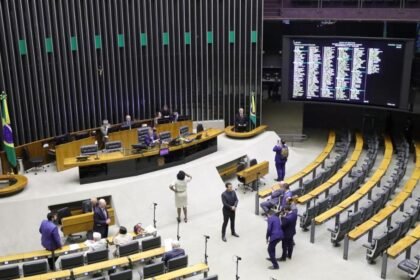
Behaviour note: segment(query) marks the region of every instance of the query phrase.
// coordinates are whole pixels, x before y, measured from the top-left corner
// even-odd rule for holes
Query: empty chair
[[[188,266],[188,255],[184,255],[186,256],[182,256],[171,259],[167,262],[167,266],[168,272],[179,269],[184,268]]]
[[[325,199],[317,203],[318,207],[318,211],[317,215],[318,215],[326,211],[329,207],[329,202],[331,202],[327,199]]]
[[[245,178],[241,176],[238,175],[237,178],[240,183],[238,184],[238,188],[241,187],[243,188],[243,192],[245,193],[247,189],[252,191],[252,187],[247,184],[245,184]],[[244,162],[239,162],[237,166],[236,174],[237,173],[243,171],[245,168],[246,170],[246,163]]]
[[[397,221],[396,224],[398,224],[400,228],[399,238],[396,239],[398,239],[406,234],[410,228],[411,220],[411,216],[406,216],[403,221]]]
[[[107,249],[103,249],[101,250],[89,252],[86,254],[87,264],[90,264],[107,260],[109,259],[109,250]]]
[[[256,159],[251,159],[249,165],[252,166],[256,165],[258,163]]]
[[[46,170],[43,165],[44,161],[43,157],[41,156],[32,156],[29,151],[29,149],[25,146],[24,145],[22,152],[22,157],[27,166],[30,165],[28,166],[30,167],[25,169],[25,173],[27,173],[32,170],[36,172],[33,174],[37,175],[37,171],[42,170],[44,170],[46,173]]]
[[[141,250],[140,249],[139,244],[137,240],[133,240],[123,245],[119,246],[118,251],[118,255],[121,257],[126,256],[137,253]]]
[[[361,218],[362,218],[362,212],[360,211],[358,211],[353,214],[352,213],[349,217],[351,220],[350,230],[354,229],[355,227],[359,225],[363,222]]]
[[[305,231],[307,231],[309,226],[310,226],[312,219],[314,219],[318,212],[318,204],[308,208],[300,217],[300,227]]]
[[[41,274],[47,273],[48,269],[48,267],[47,260],[45,259],[41,260],[37,260],[23,263],[22,268],[24,277]]]
[[[158,248],[161,247],[161,237],[159,236],[151,238],[142,240],[142,251],[145,251]]]
[[[4,280],[15,279],[20,277],[19,270],[19,265],[15,264],[11,265],[8,265],[0,266],[0,279]]]
[[[164,262],[160,262],[148,265],[147,265],[143,267],[143,279],[145,279],[160,275],[164,273],[165,271],[165,269]]]
[[[132,274],[132,270],[130,269],[122,271],[121,271],[110,274],[109,277],[110,280],[131,280],[133,278]]]
[[[406,259],[402,261],[398,264],[398,268],[406,272],[410,278],[410,279],[414,279],[418,276],[420,275],[420,255],[416,255],[415,258],[418,261],[416,262],[409,259]]]
[[[74,253],[76,254],[71,254],[63,256],[60,257],[60,263],[61,269],[70,269],[76,267],[83,266],[84,264],[84,254],[82,253]]]
[[[328,207],[332,207],[338,205],[342,200],[342,192],[340,191],[338,191],[334,193],[329,195],[330,206]]]
[[[369,263],[371,264],[375,263],[375,259],[380,255],[381,255],[383,251],[387,248],[388,242],[388,233],[385,233],[380,236],[376,238],[373,238],[373,242],[369,244],[364,244],[363,247],[367,248],[366,258]]]
[[[204,131],[204,128],[202,124],[200,122],[198,125],[197,123],[196,132],[196,133],[200,133],[200,132]]]
[[[360,210],[362,213],[362,220],[365,221],[371,218],[373,214],[373,203],[369,199],[368,204],[366,207],[361,207]]]

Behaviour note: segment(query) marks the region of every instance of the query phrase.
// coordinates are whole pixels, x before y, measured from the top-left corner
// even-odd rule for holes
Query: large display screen
[[[413,40],[364,38],[298,37],[285,37],[283,44],[283,72],[282,77],[283,93],[289,100],[334,102],[389,107],[408,110],[408,92],[412,58],[414,50]]]

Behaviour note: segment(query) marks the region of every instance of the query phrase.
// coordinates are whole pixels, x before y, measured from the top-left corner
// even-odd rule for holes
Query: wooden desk
[[[411,193],[413,192],[417,185],[418,181],[417,179],[413,179],[413,176],[411,176],[411,178],[407,181],[402,190],[404,192],[412,194]]]
[[[90,213],[86,213],[63,218],[62,221],[62,230],[64,235],[67,236],[74,233],[85,232],[93,230],[94,219],[93,218],[93,212],[88,212]],[[114,209],[112,208],[108,208],[108,214],[111,221],[110,225],[116,224],[115,223],[115,216]]]
[[[187,126],[188,128],[188,132],[191,133],[193,132],[192,126],[192,122],[191,120],[187,120],[185,121],[181,121],[173,123],[159,124],[157,125],[156,130],[156,131],[158,134],[162,132],[169,131],[171,134],[171,138],[175,138],[179,136],[179,129],[183,126]],[[136,138],[136,142],[132,143],[133,144],[137,143],[137,139]]]
[[[0,188],[0,197],[12,195],[21,192],[27,185],[28,181],[27,177],[26,177],[22,175],[16,175],[12,174],[10,175],[0,175],[0,180],[5,180],[9,181],[9,186],[2,188]]]
[[[241,139],[251,138],[263,132],[267,129],[267,125],[259,125],[261,126],[257,127],[250,131],[246,132],[235,132],[234,130],[234,126],[229,126],[224,129],[225,135],[232,138]]]
[[[264,161],[262,162],[257,164],[237,173],[237,176],[240,177],[244,178],[244,184],[248,184],[255,181],[265,175],[268,174],[269,166],[269,165],[268,161]]]
[[[47,280],[54,279],[69,278],[71,275],[71,270],[58,270],[60,271],[51,272],[43,274],[26,277],[21,278],[19,279],[38,280]]]
[[[64,159],[64,167],[79,167],[79,178],[81,184],[125,177],[138,175],[158,170],[180,164],[185,163],[217,151],[217,136],[221,134],[222,130],[210,128],[201,133],[201,139],[195,140],[196,135],[192,135],[187,138],[192,140],[189,142],[185,142],[180,145],[168,147],[169,151],[166,155],[159,155],[160,151],[158,147],[154,148],[138,153],[124,153],[120,152],[102,153],[98,156],[90,156],[88,160],[84,161],[79,161],[74,157]],[[161,148],[165,147],[162,144]]]
[[[371,217],[370,220],[375,222],[380,223],[384,221],[395,212],[398,208],[397,208],[392,205],[390,205],[386,207],[381,209],[378,213]]]
[[[409,235],[418,239],[420,239],[420,225],[417,225],[417,226],[414,230],[410,231]]]
[[[378,225],[378,223],[370,220],[369,220],[358,226],[354,229],[350,231],[348,235],[350,240],[356,240],[374,228]]]
[[[73,166],[66,166],[65,164],[65,160],[66,158],[75,157],[80,155],[80,148],[81,146],[94,144],[96,140],[96,137],[92,136],[85,138],[56,146],[55,148],[56,154],[56,165],[57,171],[62,171],[72,167]]]
[[[129,257],[133,263],[139,261],[141,262],[148,259],[155,257],[162,256],[165,252],[165,247],[161,247],[159,248],[153,249],[138,253],[129,256]]]
[[[409,235],[406,236],[399,240],[397,242],[387,249],[387,253],[390,257],[395,259],[397,257],[407,249],[415,244],[418,240],[418,238],[413,237]]]
[[[399,207],[409,198],[411,194],[405,192],[401,192],[391,201],[390,205],[391,205],[398,208]]]
[[[114,269],[118,267],[128,265],[129,263],[129,258],[127,257],[119,257],[121,258],[116,258],[109,260],[96,263],[79,267],[75,268],[72,270],[75,276],[83,275],[87,275],[92,272],[104,270],[109,269]]]
[[[209,266],[204,263],[201,263],[194,265],[184,268],[170,272],[157,276],[148,279],[161,280],[169,280],[178,278],[183,277],[189,277],[206,272],[209,270]]]
[[[339,213],[340,213],[344,210],[341,208],[336,206],[315,217],[315,220],[316,224],[321,224],[333,217]]]

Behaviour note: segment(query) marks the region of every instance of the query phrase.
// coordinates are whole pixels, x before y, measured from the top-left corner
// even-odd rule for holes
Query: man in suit
[[[52,257],[48,259],[49,264],[51,270],[55,270],[55,260],[54,251],[62,247],[61,239],[58,230],[58,228],[55,223],[57,219],[57,215],[51,212],[47,214],[47,220],[43,220],[40,226],[39,231],[41,234],[41,243],[44,248],[49,251],[53,252]]]
[[[180,248],[180,244],[179,241],[174,240],[171,244],[172,244],[172,250],[167,252],[163,255],[162,260],[165,264],[167,266],[168,261],[171,259],[183,256],[185,256],[185,252],[184,249]]]
[[[110,126],[110,125],[107,119],[106,119],[102,121],[104,122],[103,123],[101,127],[100,126],[100,130],[102,138],[102,142],[105,143],[107,142],[109,138],[108,133]]]
[[[222,228],[222,239],[225,243],[227,241],[225,236],[226,232],[226,229],[228,221],[230,220],[231,232],[232,236],[239,237],[235,230],[235,216],[236,210],[238,203],[238,199],[234,190],[233,189],[232,184],[229,182],[225,184],[226,190],[226,191],[222,193],[221,197],[223,205],[223,219],[224,217]]]
[[[94,232],[98,232],[101,234],[102,238],[107,238],[108,236],[108,228],[111,221],[111,220],[106,209],[106,202],[104,199],[100,199],[98,203],[98,205],[94,210],[94,223],[93,230]]]
[[[235,131],[238,132],[245,132],[247,129],[248,123],[248,119],[244,113],[244,109],[242,108],[240,108],[238,113],[235,118]]]
[[[284,238],[282,242],[282,256],[279,261],[285,261],[286,257],[290,259],[292,258],[292,254],[294,245],[294,241],[293,238],[296,233],[297,211],[293,211],[290,205],[287,205],[284,210],[284,214],[281,219],[282,227],[284,234]]]
[[[149,133],[145,136],[144,141],[147,146],[149,146],[149,147],[154,145],[160,141],[158,135],[157,137],[156,131],[155,133],[151,127],[149,127],[148,132]]]
[[[280,268],[276,259],[276,254],[275,250],[278,243],[282,240],[284,236],[283,231],[281,226],[281,222],[279,218],[274,212],[275,211],[270,210],[269,212],[269,216],[267,220],[268,225],[267,230],[266,236],[266,240],[268,244],[268,252],[269,256],[268,260],[272,262],[272,266],[268,267],[269,269],[276,270]]]
[[[283,189],[284,193],[282,198],[280,210],[286,209],[285,208],[288,204],[289,200],[292,198],[293,194],[288,183],[284,182],[281,185],[281,189]]]
[[[284,188],[281,187],[282,184],[286,184],[285,183],[283,180],[281,183],[280,181],[280,188],[276,190],[275,190],[273,185],[272,190],[272,191],[270,199],[261,203],[260,205],[264,212],[263,215],[267,215],[269,210],[279,204],[280,198],[284,193]]]
[[[288,148],[284,140],[279,139],[276,145],[274,147],[272,151],[276,153],[275,158],[275,164],[277,172],[277,177],[276,181],[283,181],[285,176],[285,167],[288,157]],[[285,153],[287,150],[287,156],[286,153]]]

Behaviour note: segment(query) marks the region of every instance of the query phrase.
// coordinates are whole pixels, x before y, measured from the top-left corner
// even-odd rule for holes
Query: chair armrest
[[[362,246],[368,249],[373,249],[373,248],[372,244],[368,243],[369,244],[363,244]]]

